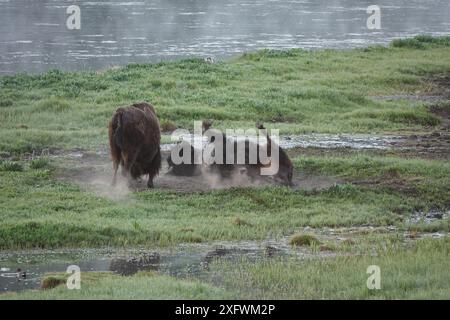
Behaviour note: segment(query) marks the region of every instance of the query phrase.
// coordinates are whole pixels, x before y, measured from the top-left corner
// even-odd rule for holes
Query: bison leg
[[[159,147],[158,149],[154,151],[153,159],[152,160],[150,166],[148,166],[145,170],[147,174],[148,172],[148,178],[147,187],[150,188],[154,188],[153,180],[156,175],[158,174],[161,167],[161,155]]]
[[[154,188],[153,179],[153,177],[149,175],[148,181],[147,183],[147,187],[150,188]]]
[[[124,163],[123,158],[121,158],[120,163],[121,169],[121,173],[122,177],[126,178],[127,177],[127,173],[125,167],[124,168]]]
[[[113,164],[114,176],[113,174],[112,186],[116,186],[117,182],[117,173],[119,165],[119,162],[118,161],[114,161]]]

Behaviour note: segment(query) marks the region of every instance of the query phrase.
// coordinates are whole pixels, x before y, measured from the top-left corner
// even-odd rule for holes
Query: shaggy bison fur
[[[245,140],[245,164],[237,164],[237,154],[238,144],[236,140],[229,140],[226,135],[222,135],[223,157],[222,164],[214,163],[208,166],[208,169],[212,172],[217,173],[225,178],[231,176],[238,168],[241,172],[245,171],[250,178],[255,178],[260,176],[260,170],[264,165],[261,161],[259,154],[260,145],[255,142],[248,139]],[[278,146],[279,156],[278,161],[279,169],[275,177],[284,184],[292,186],[293,166],[291,160],[284,150]],[[172,174],[183,176],[196,175],[200,173],[200,166],[193,163],[194,148],[190,145],[191,151],[191,163],[189,164],[182,163],[177,165],[173,164],[170,155],[167,160]],[[227,141],[233,144],[234,150],[234,156],[233,163],[227,165],[226,160],[227,150],[226,145]],[[256,163],[250,163],[250,150],[256,150],[257,152],[257,156]],[[272,143],[274,143],[267,134],[267,146],[262,148],[267,148],[268,156],[271,156],[270,152]],[[211,125],[211,121],[209,121],[203,125],[204,132],[210,129]],[[261,125],[257,125],[257,129],[266,129]],[[215,143],[213,135],[210,140],[211,143]],[[182,157],[182,149],[179,149],[179,153]]]
[[[109,137],[111,156],[113,162],[114,174],[112,185],[116,185],[118,166],[122,166],[122,173],[131,182],[130,178],[134,180],[143,175],[149,174],[147,185],[151,189],[153,186],[153,179],[158,174],[161,167],[160,134],[160,129],[159,122],[154,107],[146,102],[141,103],[137,103],[127,107],[121,107],[117,109],[109,124]]]
[[[267,145],[263,147],[256,142],[245,138],[245,164],[238,164],[237,161],[238,143],[235,139],[230,141],[233,143],[234,155],[233,164],[226,164],[227,150],[226,144],[229,140],[224,134],[222,143],[223,149],[223,164],[219,164],[215,163],[210,166],[211,170],[218,172],[223,177],[227,177],[237,168],[246,171],[247,175],[251,178],[260,176],[261,168],[265,166],[262,162],[259,155],[260,148],[265,148],[264,153],[267,152],[267,156],[271,158],[271,147],[274,143],[267,133]],[[278,160],[273,160],[278,162],[278,172],[273,176],[285,185],[292,186],[293,166],[289,157],[286,153],[280,146],[277,146],[279,155]],[[250,150],[256,150],[257,156],[256,163],[250,163]],[[265,130],[264,125],[257,125],[257,129]],[[214,143],[214,139],[210,142]]]
[[[191,152],[190,157],[190,163],[187,164],[183,163],[179,164],[175,164],[172,160],[172,155],[171,157],[172,152],[178,152],[179,157],[183,158],[183,152],[182,143],[178,143],[174,148],[169,155],[167,159],[170,174],[178,176],[196,176],[201,174],[201,165],[195,163],[195,148],[189,144],[190,152]]]

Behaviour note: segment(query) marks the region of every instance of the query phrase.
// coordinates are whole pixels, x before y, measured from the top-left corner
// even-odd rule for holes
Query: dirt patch
[[[437,116],[441,119],[441,127],[430,133],[418,135],[413,134],[400,141],[392,142],[393,147],[401,149],[405,153],[410,154],[414,154],[428,158],[445,159],[450,159],[450,106],[443,105],[437,104],[439,105],[434,105],[429,108],[430,112]]]
[[[435,92],[444,99],[441,100],[450,100],[450,75],[443,75],[441,76],[437,76],[430,79],[431,83],[438,87]]]
[[[400,146],[408,150],[408,152],[429,158],[436,159],[450,159],[450,132],[434,132],[429,134],[417,136],[416,135],[412,135],[402,143]]]
[[[362,180],[357,180],[351,181],[352,184],[380,188],[388,188],[409,196],[415,196],[419,193],[414,186],[415,183],[420,182],[421,179],[412,177],[408,178],[404,178],[389,176],[385,176],[377,178]]]
[[[145,177],[138,179],[130,189],[125,178],[119,176],[118,182],[116,187],[111,187],[112,175],[112,164],[108,157],[104,152],[95,153],[85,152],[77,152],[63,156],[63,162],[64,168],[59,168],[58,173],[59,179],[76,184],[83,188],[91,191],[100,196],[119,200],[130,196],[132,191],[140,191],[147,190]],[[229,178],[223,178],[218,175],[206,172],[197,176],[177,176],[170,174],[166,159],[170,152],[163,152],[162,168],[159,175],[154,180],[156,190],[167,190],[186,193],[197,192],[205,192],[218,189],[225,189],[235,187],[255,187],[274,186],[279,185],[279,182],[268,176],[255,179],[244,175],[233,175]],[[311,176],[300,173],[295,173],[293,179],[294,189],[314,190],[325,189],[340,183],[340,181],[331,177],[319,176]]]
[[[430,107],[429,109],[431,113],[441,118],[442,124],[442,130],[450,131],[450,106],[441,105],[437,104]]]

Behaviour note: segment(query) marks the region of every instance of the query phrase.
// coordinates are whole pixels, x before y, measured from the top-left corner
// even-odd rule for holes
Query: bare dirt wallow
[[[126,181],[119,176],[116,187],[111,187],[111,173],[112,169],[109,157],[106,152],[99,153],[81,152],[76,152],[58,156],[64,158],[65,169],[59,169],[59,178],[65,181],[71,182],[96,193],[96,194],[110,198],[121,198],[133,191],[129,189]],[[176,176],[169,173],[166,159],[170,152],[166,151],[162,153],[162,168],[159,175],[154,179],[155,188],[161,190],[170,190],[178,192],[204,192],[216,189],[221,189],[246,186],[258,187],[278,185],[279,183],[270,177],[261,177],[256,180],[251,180],[247,176],[237,174],[225,179],[217,175],[212,174],[206,170],[204,173],[196,176]],[[293,180],[293,188],[299,188],[307,190],[320,189],[328,188],[341,182],[333,177],[315,176],[310,176],[300,173],[295,173]],[[146,182],[142,179],[137,181],[135,187],[136,191],[146,190]]]

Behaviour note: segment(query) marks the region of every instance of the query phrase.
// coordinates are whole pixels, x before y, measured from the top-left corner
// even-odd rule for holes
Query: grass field
[[[219,286],[212,281],[192,279],[180,280],[157,274],[141,274],[127,278],[109,274],[91,277],[81,292],[69,292],[62,287],[45,291],[6,295],[0,298],[179,298],[195,299],[216,298],[450,298],[450,286],[448,275],[450,219],[446,218],[426,223],[410,223],[408,219],[419,212],[448,211],[450,207],[450,165],[446,157],[430,158],[413,153],[342,150],[321,153],[313,148],[290,150],[296,172],[314,176],[334,177],[341,183],[323,190],[304,190],[285,187],[239,188],[191,193],[182,193],[159,189],[133,193],[118,201],[98,195],[59,177],[70,164],[63,159],[51,157],[36,157],[31,161],[26,153],[40,154],[42,150],[67,151],[79,148],[91,152],[107,148],[107,123],[118,106],[144,100],[155,104],[164,131],[178,127],[192,129],[193,120],[214,119],[216,128],[253,127],[258,120],[285,133],[310,133],[427,134],[441,130],[444,119],[430,112],[429,106],[419,100],[398,99],[387,101],[378,97],[400,95],[438,95],[443,90],[435,80],[450,75],[450,38],[417,37],[393,42],[388,48],[379,46],[345,51],[331,50],[312,51],[294,50],[249,53],[233,60],[211,64],[196,59],[145,65],[130,65],[94,73],[70,73],[51,71],[41,75],[0,76],[0,250],[75,247],[169,247],[184,243],[276,239],[293,236],[305,227],[320,229],[324,227],[395,226],[396,232],[363,236],[348,247],[330,243],[334,252],[350,254],[333,258],[268,260],[256,264],[243,260],[238,267],[217,260],[211,267],[223,278]],[[367,265],[379,264],[385,274],[383,289],[375,292],[367,290],[365,283]],[[401,235],[405,232],[423,234],[434,232],[442,233],[444,238],[408,242]],[[440,103],[440,108],[450,109],[448,101]]]
[[[1,76],[0,109],[1,132],[0,150],[12,152],[29,152],[46,148],[73,148],[94,149],[105,144],[107,123],[117,107],[143,100],[150,101],[155,105],[163,127],[177,126],[192,129],[192,120],[215,119],[218,127],[253,127],[255,121],[263,121],[285,132],[332,132],[337,133],[372,132],[393,132],[403,130],[420,130],[438,122],[421,104],[404,101],[388,102],[372,100],[370,96],[425,93],[436,89],[427,77],[450,72],[448,54],[449,38],[422,38],[412,43],[397,41],[389,48],[379,46],[347,51],[326,50],[316,51],[293,50],[280,52],[268,51],[246,54],[232,61],[208,64],[198,59],[142,65],[135,65],[93,73],[67,73],[54,70],[41,75]]]

